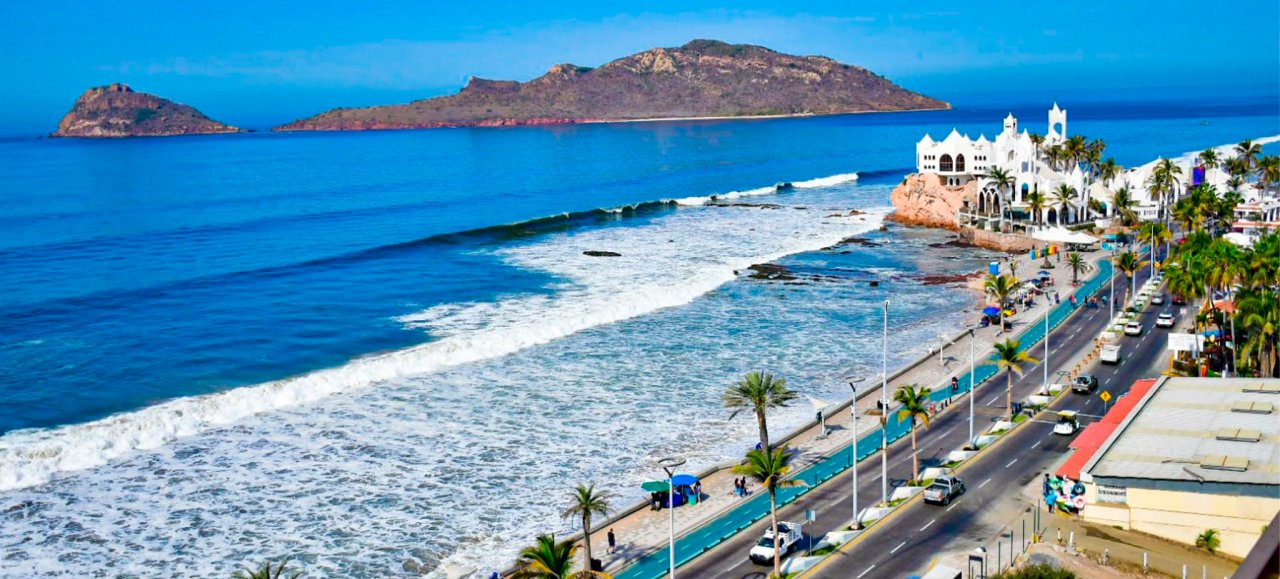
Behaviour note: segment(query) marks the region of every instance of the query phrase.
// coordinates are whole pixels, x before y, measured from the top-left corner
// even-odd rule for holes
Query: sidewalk
[[[733,474],[727,466],[701,477],[704,497],[697,505],[678,507],[675,513],[675,532],[678,537],[688,534],[711,545],[758,520],[749,503],[764,497],[753,485],[754,496],[744,499],[733,495]],[[646,504],[635,510],[629,509],[614,520],[601,523],[592,535],[595,554],[605,562],[606,570],[615,574],[622,568],[666,547],[669,539],[669,512],[651,510]],[[811,424],[777,443],[797,451],[794,467],[797,477],[814,486],[848,467],[849,446],[852,439],[851,420],[847,401],[827,418],[828,436],[823,436],[817,424]],[[936,349],[889,377],[889,396],[900,385],[915,384],[932,387],[939,411],[950,394],[950,377],[958,375],[961,396],[969,390],[970,350],[970,333],[965,329],[943,350],[941,363]],[[993,366],[983,364],[993,351],[992,343],[1025,332],[1024,349],[1044,336],[1043,316],[1050,308],[1045,296],[1039,296],[1031,309],[1019,311],[1012,321],[1012,329],[1002,335],[995,326],[974,330],[973,349],[977,363],[976,381],[980,384],[995,374]],[[878,428],[879,416],[874,416],[881,386],[878,380],[858,384],[859,460],[879,449],[879,436],[867,436]],[[1008,258],[1019,262],[1018,271],[1022,277],[1035,276],[1040,262],[1024,254]],[[1054,272],[1056,284],[1051,290],[1070,294],[1070,272],[1056,262]],[[1053,312],[1049,323],[1055,326],[1063,321],[1071,310],[1064,295],[1062,307]],[[891,442],[905,434],[907,425],[891,418],[888,433]],[[606,534],[612,528],[619,542],[619,551],[608,555]],[[804,491],[788,488],[786,493],[779,493],[779,503],[793,499]],[[845,458],[820,462],[838,452]],[[1084,275],[1098,274],[1095,268]]]

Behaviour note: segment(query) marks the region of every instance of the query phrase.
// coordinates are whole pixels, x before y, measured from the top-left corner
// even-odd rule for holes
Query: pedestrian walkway
[[[676,510],[683,529],[692,529],[676,539],[676,566],[691,560],[768,515],[769,503],[767,493],[757,492],[747,499],[739,499],[727,491],[712,494],[705,503]],[[629,563],[626,568],[613,574],[620,579],[650,579],[666,575],[669,563],[667,550],[658,548],[667,542],[667,513],[646,513],[649,517],[639,517],[622,532],[624,547],[605,564],[611,571]],[[837,444],[829,436],[819,441],[817,429],[811,429],[787,442],[791,446],[805,448],[796,462],[796,478],[810,486],[779,489],[777,497],[779,507],[795,501],[811,489],[847,470],[851,465],[854,445],[848,442]],[[987,328],[977,340],[983,342],[981,363],[974,368],[972,384],[967,364],[943,365],[939,368],[922,360],[892,380],[892,387],[909,383],[932,385],[931,400],[940,405],[952,398],[950,376],[958,371],[959,394],[966,393],[995,376],[999,369],[990,359],[990,343],[1008,336],[1000,336],[997,328]],[[1060,325],[1110,278],[1112,271],[1109,260],[1096,263],[1094,275],[1071,293],[1080,305],[1073,306],[1068,298],[1048,310],[1049,330]],[[1023,314],[1034,321],[1019,334],[1021,350],[1025,351],[1043,338],[1046,330],[1043,313],[1049,299],[1040,299],[1040,307]],[[856,445],[857,460],[861,461],[877,452],[881,445],[881,429],[877,426],[861,432]],[[889,444],[909,434],[910,424],[891,412],[885,430]],[[729,488],[730,473],[722,470],[704,481],[704,489]],[[860,392],[857,403],[860,414],[874,408],[877,398]],[[967,350],[968,331],[954,342],[951,352]],[[839,415],[826,423],[830,429],[845,429],[850,419],[838,420]],[[592,536],[602,543],[605,527]],[[613,528],[618,528],[628,521],[619,521]],[[866,390],[879,389],[870,383]],[[1024,265],[1034,269],[1034,263]]]

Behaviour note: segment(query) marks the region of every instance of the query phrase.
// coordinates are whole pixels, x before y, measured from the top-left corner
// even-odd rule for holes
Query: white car
[[[1172,314],[1166,312],[1158,315],[1155,324],[1156,327],[1163,328],[1172,328],[1174,325],[1174,318]]]
[[[1102,347],[1099,358],[1102,363],[1119,364],[1121,359],[1119,346],[1115,344],[1109,344]]]
[[[772,528],[767,528],[763,535],[749,551],[749,558],[753,563],[762,564],[772,563],[776,549],[781,557],[785,557],[795,550],[803,538],[799,525],[791,522],[778,521],[778,535],[776,542]]]
[[[1163,305],[1165,302],[1165,296],[1161,293],[1155,293],[1151,298],[1151,304],[1156,305]]]
[[[1124,333],[1128,336],[1139,336],[1143,333],[1143,328],[1140,322],[1136,321],[1130,321],[1125,326]]]
[[[1073,411],[1062,411],[1058,413],[1058,420],[1053,429],[1053,433],[1059,435],[1071,435],[1076,433],[1080,428],[1076,413]]]

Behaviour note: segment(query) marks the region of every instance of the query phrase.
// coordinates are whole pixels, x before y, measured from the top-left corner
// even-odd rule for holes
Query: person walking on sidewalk
[[[617,550],[617,546],[616,537],[612,528],[610,528],[607,534],[608,554],[614,554]]]

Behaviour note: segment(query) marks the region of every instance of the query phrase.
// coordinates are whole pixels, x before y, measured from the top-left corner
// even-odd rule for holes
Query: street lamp
[[[1114,288],[1116,251],[1113,247],[1111,254],[1111,268],[1109,284],[1110,282],[1110,293],[1108,298],[1110,313],[1110,318],[1108,322],[1108,328],[1115,317],[1115,303],[1116,297],[1114,293]]]
[[[970,400],[969,411],[969,444],[973,445],[974,439],[974,398],[976,394],[975,372],[976,368],[975,349],[976,336],[974,328],[969,328],[971,368],[970,373],[970,389],[969,396]]]
[[[888,317],[891,301],[887,298],[884,302],[882,364],[881,430],[882,445],[881,449],[882,461],[882,504],[888,504],[888,494],[887,489],[888,485],[887,466],[887,417],[889,408],[887,394],[887,351]]]
[[[858,515],[859,511],[858,506],[858,425],[857,398],[856,383],[864,380],[864,378],[860,378],[854,381],[850,381],[849,384],[853,392],[853,400],[850,407],[851,413],[851,425],[853,435],[851,448],[852,494],[852,505],[853,521],[851,527],[852,530],[860,530],[861,526]]]
[[[675,469],[686,462],[685,459],[677,457],[665,457],[658,460],[658,464],[664,469],[668,476],[668,498],[670,543],[669,554],[669,578],[675,579],[675,556],[674,533],[674,491],[673,478],[675,473]]]
[[[1043,366],[1043,387],[1046,394],[1048,390],[1049,347],[1050,325],[1050,317],[1053,311],[1052,305],[1050,303],[1045,315],[1044,358],[1042,362]]]

